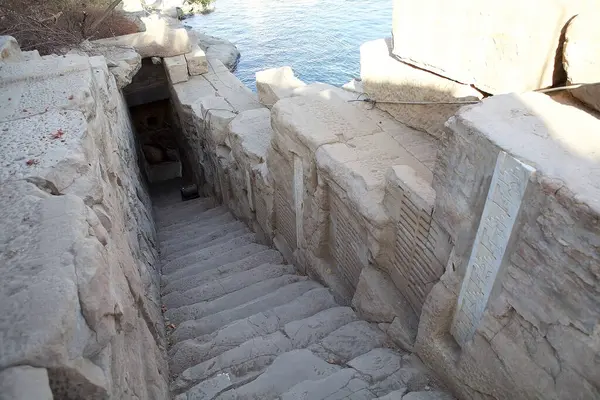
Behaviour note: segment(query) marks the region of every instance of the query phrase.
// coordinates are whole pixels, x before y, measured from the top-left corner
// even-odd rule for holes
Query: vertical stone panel
[[[497,162],[481,220],[460,292],[457,307],[452,325],[451,332],[454,337],[461,346],[465,345],[473,336],[483,316],[497,277],[502,268],[514,227],[530,177],[536,171],[530,166],[522,163],[504,152],[500,152]]]
[[[415,204],[404,190],[400,188],[401,194],[398,206],[398,219],[396,227],[397,230],[390,274],[397,287],[404,293],[414,310],[419,314],[426,297],[434,284],[438,281],[444,270],[445,262],[439,259],[437,253],[437,247],[444,248],[446,244],[438,243],[442,240],[447,240],[447,234],[436,224],[431,215],[427,210]]]
[[[349,209],[344,204],[335,194],[332,194],[331,221],[331,252],[336,268],[348,285],[354,289],[357,286],[361,271],[368,263],[367,259],[366,234],[363,228],[358,225]]]

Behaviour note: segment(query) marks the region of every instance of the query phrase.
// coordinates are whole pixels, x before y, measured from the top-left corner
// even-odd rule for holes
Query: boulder
[[[305,83],[296,77],[291,67],[285,65],[284,67],[268,69],[256,73],[256,85],[260,102],[270,108],[276,103],[279,99],[292,96],[294,89],[306,86]]]
[[[391,44],[388,38],[365,43],[360,47],[361,61],[361,78],[364,91],[370,99],[375,100],[378,108],[388,112],[397,120],[417,129],[422,130],[435,137],[441,138],[445,123],[461,106],[460,102],[475,101],[482,97],[481,93],[469,86],[439,76],[399,61],[390,56]],[[421,102],[455,102],[460,104],[433,104],[429,105],[407,104],[395,104],[391,102]]]
[[[596,15],[588,13],[576,16],[568,25],[565,34],[565,41],[563,55],[563,65],[567,75],[568,84],[585,84],[584,86],[570,91],[573,95],[587,105],[600,112],[600,26],[598,25]]]
[[[361,271],[359,281],[351,304],[357,311],[360,316],[368,321],[391,323],[387,330],[387,334],[397,344],[405,350],[412,351],[418,328],[418,321],[410,305],[394,285],[391,279],[387,274],[372,267],[368,266]]]
[[[15,38],[11,36],[0,36],[0,62],[20,62],[25,60],[22,53],[19,45]]]
[[[103,56],[106,60],[109,70],[115,78],[118,87],[122,88],[130,84],[134,75],[140,70],[142,63],[141,55],[137,53],[133,47],[123,46],[118,47],[105,45],[93,42],[85,41],[77,48],[68,53],[73,54],[96,56]]]
[[[393,14],[393,34],[394,42],[393,53],[402,61],[462,83],[471,84],[483,91],[494,94],[528,91],[552,85],[555,68],[555,58],[560,45],[561,32],[567,21],[583,9],[594,4],[596,0],[533,0],[525,2],[518,0],[510,0],[499,2],[484,2],[477,0],[460,0],[456,2],[441,0],[395,0]]]
[[[234,71],[239,61],[240,53],[236,46],[227,40],[193,31],[189,34],[195,37],[200,48],[205,51],[206,55],[209,59],[216,59],[221,61],[230,71]]]

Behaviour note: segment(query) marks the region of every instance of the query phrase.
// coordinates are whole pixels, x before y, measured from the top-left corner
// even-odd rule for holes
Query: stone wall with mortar
[[[103,56],[68,55],[57,57],[51,56],[24,62],[0,61],[0,226],[0,264],[4,270],[0,293],[1,320],[0,391],[14,399],[84,399],[168,399],[168,367],[164,359],[165,339],[160,305],[154,230],[150,199],[140,175],[135,138],[125,102]]]

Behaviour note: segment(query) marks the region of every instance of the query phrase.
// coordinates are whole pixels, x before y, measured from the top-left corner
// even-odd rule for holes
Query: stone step
[[[210,301],[199,302],[189,305],[167,310],[165,314],[165,319],[172,323],[177,324],[187,321],[200,319],[207,316],[245,304],[261,297],[265,293],[269,293],[289,284],[305,279],[303,276],[288,274],[256,283],[239,290]]]
[[[208,281],[223,278],[232,274],[251,269],[264,264],[280,264],[284,261],[282,256],[278,251],[271,249],[266,249],[260,252],[252,254],[242,259],[225,264],[219,264],[214,268],[206,270],[200,270],[194,275],[176,279],[168,280],[169,284],[163,277],[163,285],[162,294],[165,295],[174,292],[183,292],[194,288],[203,284]]]
[[[171,386],[172,393],[177,394],[187,390],[198,383],[219,374],[227,373],[232,375],[236,378],[241,378],[247,372],[260,370],[265,368],[271,364],[277,356],[288,351],[292,350],[291,341],[278,331],[275,333],[250,339],[239,346],[223,353],[215,357],[184,370],[174,381]]]
[[[180,235],[160,243],[160,252],[163,257],[182,250],[192,248],[197,248],[213,240],[224,236],[232,232],[237,232],[248,229],[242,221],[234,221],[229,223],[226,223],[217,228],[214,228],[208,232],[200,235],[186,236],[188,235]]]
[[[377,397],[374,393],[369,390],[369,383],[361,379],[361,375],[355,369],[347,368],[334,373],[320,380],[309,380],[301,382],[294,386],[280,397],[281,400],[340,400],[344,399],[351,400],[370,400]]]
[[[250,316],[257,313],[266,311],[287,303],[301,296],[308,291],[318,288],[323,288],[318,282],[308,280],[306,277],[301,277],[300,281],[280,288],[272,292],[264,295],[238,307],[220,312],[197,320],[187,321],[179,325],[171,335],[171,339],[173,343],[209,334],[230,323]]]
[[[182,292],[175,291],[162,297],[162,303],[168,308],[176,308],[201,302],[209,301],[260,282],[285,275],[290,275],[295,274],[295,268],[291,265],[284,265],[264,264],[260,266],[246,271],[242,271],[217,280],[210,281],[198,287]]]
[[[216,397],[216,399],[223,400],[248,400],[252,399],[259,400],[268,400],[277,398],[297,384],[309,380],[317,380],[322,379],[340,370],[339,366],[330,364],[317,357],[308,350],[302,349],[287,352],[277,357],[264,373],[251,382],[232,390],[227,391]]]
[[[203,251],[218,245],[225,245],[229,242],[235,239],[246,238],[245,242],[250,243],[254,242],[254,234],[248,229],[243,227],[231,232],[223,232],[223,235],[208,241],[204,240],[199,244],[191,245],[188,247],[169,254],[161,254],[161,259],[163,266],[171,262],[192,254],[196,254]]]
[[[205,247],[199,248],[192,252],[178,256],[167,261],[161,265],[161,270],[164,275],[170,275],[181,269],[188,267],[192,264],[211,259],[215,257],[255,242],[255,235],[250,232],[240,236],[236,235],[232,237],[227,237],[224,242],[219,238],[210,243]]]
[[[355,358],[347,363],[347,365],[360,373],[363,379],[369,383],[369,388],[377,397],[390,392],[407,388],[410,384],[414,384],[421,378],[416,376],[414,371],[404,358],[405,354],[393,350],[388,348],[376,348],[368,352]],[[427,380],[421,381],[425,384]]]
[[[210,209],[214,208],[214,200],[211,198],[199,198],[162,207],[153,207],[154,209],[155,221],[159,227],[166,227],[185,220],[187,218],[193,217]]]
[[[269,247],[256,243],[252,243],[231,250],[227,252],[209,259],[198,261],[194,261],[192,257],[190,257],[194,263],[186,267],[180,269],[169,274],[161,276],[166,285],[171,281],[183,278],[190,278],[204,271],[210,270],[226,264],[241,260],[251,255],[265,251]]]
[[[314,354],[331,363],[342,365],[354,358],[366,353],[375,348],[384,346],[386,339],[386,334],[375,325],[364,321],[355,321],[343,326],[330,334],[318,343],[311,345],[308,347]]]
[[[185,240],[191,240],[189,239],[200,237],[218,230],[222,227],[233,223],[238,222],[230,213],[222,213],[224,214],[217,215],[207,219],[208,224],[193,224],[181,229],[166,233],[158,230],[160,246],[162,247],[163,245],[169,247],[180,243]]]
[[[350,307],[337,307],[324,310],[314,315],[301,320],[292,321],[286,324],[283,330],[292,342],[295,348],[303,348],[317,342],[338,329],[358,319],[358,317]]]
[[[209,209],[208,210],[188,218],[182,221],[178,221],[167,226],[158,226],[159,238],[160,241],[167,240],[175,233],[187,232],[192,233],[196,230],[210,226],[217,227],[225,221],[229,222],[235,220],[226,207],[221,206]]]
[[[406,393],[406,390],[398,390],[390,393],[384,396],[376,398],[379,400],[456,400],[454,396],[447,392],[433,390],[421,391],[417,391]]]
[[[169,350],[170,368],[171,373],[177,374],[195,364],[216,356],[239,345],[253,337],[270,334],[282,328],[289,322],[305,318],[318,313],[323,310],[333,309],[333,313],[346,313],[346,307],[337,307],[333,296],[327,288],[318,288],[305,293],[292,301],[267,311],[258,313],[246,318],[234,322],[209,335],[179,342]]]

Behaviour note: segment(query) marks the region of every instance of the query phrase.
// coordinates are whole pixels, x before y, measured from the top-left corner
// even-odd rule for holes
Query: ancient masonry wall
[[[168,367],[164,358],[165,338],[159,299],[154,228],[149,197],[140,175],[133,132],[125,102],[103,56],[41,56],[22,53],[13,42],[11,53],[0,62],[0,234],[0,262],[3,272],[0,294],[0,344],[0,386],[3,396],[13,399],[107,399],[168,399]],[[135,56],[130,67],[135,72]]]
[[[437,137],[407,127],[386,113],[358,103],[346,102],[357,96],[325,84],[302,84],[288,67],[257,73],[258,96],[263,105],[216,60],[209,60],[209,72],[172,85],[173,97],[184,128],[187,153],[198,162],[197,183],[216,195],[302,271],[328,285],[340,301],[353,305],[366,320],[378,322],[396,344],[415,353],[450,386],[460,399],[594,399],[599,397],[597,324],[600,316],[598,281],[599,255],[597,145],[598,118],[573,103],[562,103],[542,94],[497,96],[461,110]],[[576,139],[568,121],[579,121]]]

